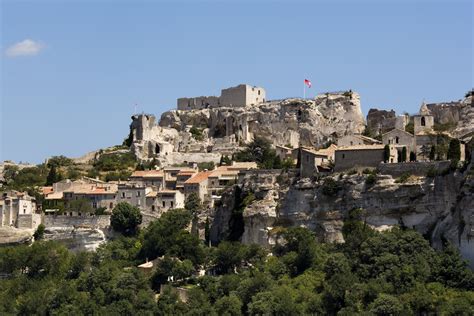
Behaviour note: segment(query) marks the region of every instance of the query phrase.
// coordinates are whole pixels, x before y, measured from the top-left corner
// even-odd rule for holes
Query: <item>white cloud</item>
[[[7,57],[29,56],[33,56],[38,54],[45,46],[43,43],[34,41],[30,39],[26,39],[22,41],[14,44],[6,49],[5,53]]]

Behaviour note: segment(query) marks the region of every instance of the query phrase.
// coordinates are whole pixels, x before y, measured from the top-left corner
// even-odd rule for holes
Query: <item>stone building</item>
[[[134,171],[129,178],[129,182],[145,187],[149,187],[153,188],[157,191],[162,188],[164,188],[164,172],[161,170],[148,170],[144,171]]]
[[[185,204],[185,200],[184,195],[181,191],[177,190],[165,190],[167,189],[156,192],[156,191],[149,192],[146,197],[146,209],[153,213],[158,212],[160,215],[170,209],[180,208],[184,208]]]
[[[429,134],[433,131],[434,123],[434,117],[424,102],[423,103],[418,114],[414,116],[414,131],[415,135]]]
[[[369,167],[376,168],[380,163],[384,161],[384,145],[355,145],[357,146],[339,147],[335,150],[335,166],[334,171],[341,171],[356,168],[365,168]],[[397,156],[398,154],[396,148],[392,145],[390,148],[390,155],[389,162],[392,163],[397,161]]]
[[[130,204],[143,210],[146,210],[147,202],[147,194],[153,191],[152,188],[143,186],[139,184],[128,183],[118,184],[118,191],[116,199],[116,203],[125,202]]]
[[[201,201],[205,201],[208,196],[208,179],[212,172],[210,171],[204,171],[198,173],[191,178],[184,182],[184,190],[185,198],[187,198],[190,194],[195,193],[198,195]]]
[[[34,198],[30,196],[25,192],[20,192],[11,190],[4,192],[0,195],[0,226],[13,226],[19,228],[35,228],[33,224],[28,226],[33,226],[31,227],[24,227],[22,219],[26,217],[30,219],[30,222],[36,211],[36,203]],[[35,226],[39,225],[38,221]]]
[[[345,146],[367,145],[372,145],[379,144],[383,143],[378,140],[359,134],[350,134],[352,135],[347,135],[342,137],[338,139],[337,144],[338,147]]]
[[[313,176],[317,173],[328,170],[332,168],[331,164],[335,161],[335,152],[338,146],[332,144],[327,148],[318,150],[310,148],[304,147],[301,148],[300,169],[300,175],[303,177],[309,177]]]
[[[397,149],[402,150],[403,146],[407,148],[407,159],[410,152],[416,152],[415,139],[414,135],[403,130],[399,129],[393,129],[393,130],[382,135],[382,141],[384,145],[394,145]]]
[[[206,96],[186,98],[179,98],[177,101],[177,110],[192,110],[221,107],[243,107],[262,103],[266,101],[266,94],[264,88],[243,84],[238,85],[238,86],[222,89],[220,97],[212,96]]]

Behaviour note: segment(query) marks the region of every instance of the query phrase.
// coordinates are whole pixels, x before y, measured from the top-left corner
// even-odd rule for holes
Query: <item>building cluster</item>
[[[361,167],[367,168],[368,167],[376,168],[381,162],[390,163],[397,163],[409,160],[409,156],[415,157],[416,161],[428,161],[430,149],[438,144],[438,135],[434,130],[434,118],[427,106],[423,103],[418,114],[413,117],[414,130],[413,134],[404,129],[408,123],[409,119],[406,115],[396,117],[395,128],[383,134],[381,141],[363,135],[357,134],[347,135],[338,139],[337,144],[324,149],[317,150],[313,148],[301,147],[301,153],[300,174],[304,177],[308,177],[320,172],[339,171]],[[285,147],[277,148],[277,152],[284,158],[295,157],[298,151]],[[465,160],[465,146],[462,141],[460,144],[461,161]]]
[[[61,209],[77,200],[86,201],[92,210],[103,209],[105,213],[110,213],[119,202],[126,202],[141,209],[141,211],[158,216],[170,209],[177,208],[184,208],[187,197],[194,193],[198,196],[203,204],[212,206],[216,200],[220,199],[220,193],[226,186],[236,183],[240,171],[258,168],[255,162],[234,162],[230,165],[218,167],[214,170],[199,171],[195,168],[187,167],[168,167],[158,170],[134,171],[128,181],[114,182],[105,182],[95,179],[85,178],[76,181],[64,180],[55,184],[51,187],[44,187],[43,191],[45,198],[44,213],[56,213]],[[75,216],[84,216],[78,208],[70,211],[66,211],[66,215]]]
[[[266,96],[264,88],[243,84],[238,85],[238,86],[222,89],[220,97],[214,96],[205,96],[186,98],[179,98],[177,101],[177,110],[191,110],[222,107],[240,107],[259,104],[266,101]]]

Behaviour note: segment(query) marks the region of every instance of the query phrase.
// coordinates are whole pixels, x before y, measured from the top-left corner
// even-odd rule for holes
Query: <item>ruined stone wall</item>
[[[377,167],[384,159],[384,150],[382,147],[381,149],[361,150],[337,150],[335,153],[335,166],[334,170],[337,172],[353,168],[360,167]]]
[[[53,227],[69,227],[84,226],[103,229],[110,226],[110,215],[105,215],[87,216],[72,216],[58,215],[56,216],[52,215],[48,215],[43,217],[43,223],[46,228]]]

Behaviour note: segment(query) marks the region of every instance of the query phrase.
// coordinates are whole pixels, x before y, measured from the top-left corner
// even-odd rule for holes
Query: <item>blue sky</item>
[[[219,95],[221,88],[243,83],[264,86],[270,99],[302,95],[302,80],[307,77],[314,84],[307,96],[323,91],[352,89],[360,93],[364,114],[373,107],[416,113],[422,100],[434,102],[460,99],[473,85],[473,5],[470,1],[175,1],[1,1],[1,137],[0,160],[40,162],[49,156],[62,154],[75,157],[96,149],[121,143],[127,132],[135,102],[139,111],[160,115],[164,111],[174,108],[178,96]]]

